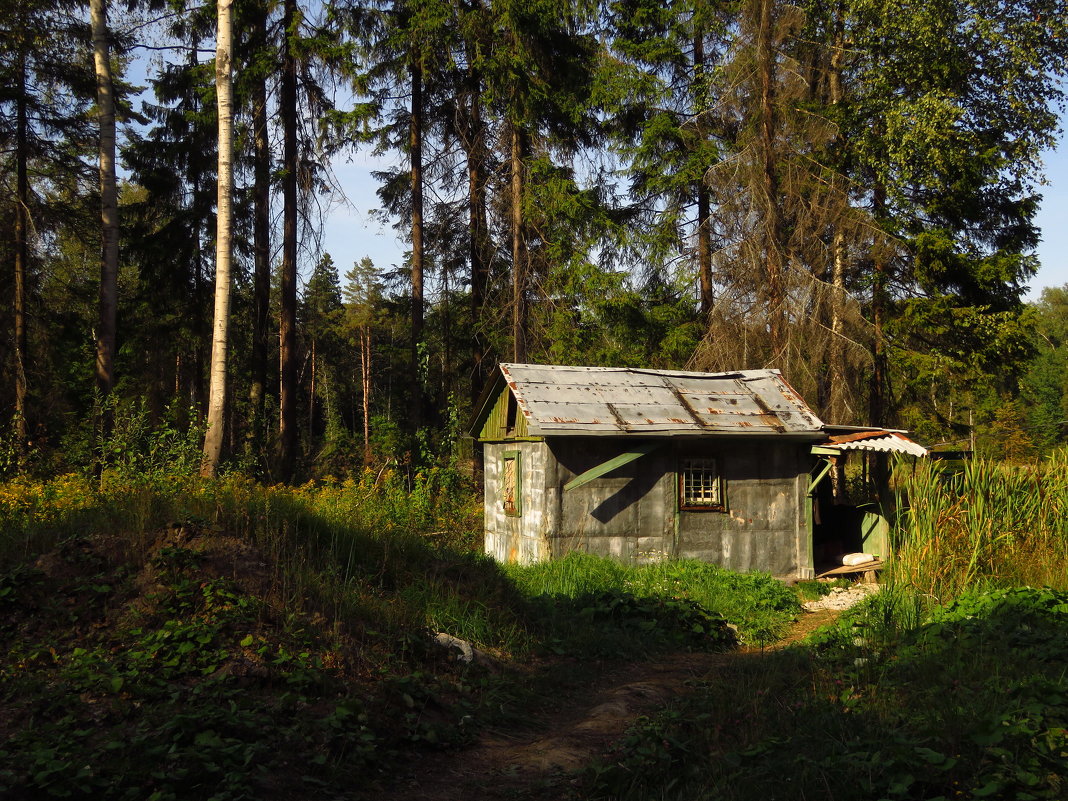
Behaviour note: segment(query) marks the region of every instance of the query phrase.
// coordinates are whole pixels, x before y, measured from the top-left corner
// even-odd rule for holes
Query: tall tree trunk
[[[116,345],[117,283],[119,238],[115,157],[116,151],[116,134],[115,111],[109,49],[106,0],[91,0],[90,6],[99,126],[99,176],[101,203],[101,248],[99,302],[99,314],[96,349],[96,386],[102,401],[109,396],[114,384],[114,357]],[[106,403],[101,423],[105,437],[110,433],[112,416]]]
[[[488,375],[487,355],[479,324],[483,314],[489,280],[488,226],[486,209],[485,144],[485,128],[481,114],[481,82],[474,64],[475,55],[473,43],[467,43],[467,88],[469,100],[469,115],[467,123],[466,150],[468,179],[469,231],[469,257],[471,273],[471,304],[473,367],[471,379],[471,401],[478,399]]]
[[[361,327],[359,332],[361,367],[361,378],[364,450],[363,457],[365,466],[369,465],[373,459],[370,441],[370,408],[372,359],[371,342],[371,331],[370,326]]]
[[[763,172],[763,198],[766,212],[764,257],[766,274],[766,294],[769,318],[769,330],[772,362],[782,362],[785,330],[784,332],[783,249],[783,223],[780,209],[779,188],[775,147],[776,116],[775,111],[775,87],[776,55],[774,45],[774,0],[761,0],[757,47],[757,58],[760,75],[760,143]]]
[[[411,411],[411,426],[413,437],[413,457],[416,453],[417,437],[422,425],[422,375],[420,353],[423,342],[424,271],[422,129],[423,121],[422,72],[418,48],[414,48],[410,68],[411,94],[411,108],[409,132],[412,215],[411,224],[412,255],[411,260],[411,338],[410,361]]]
[[[452,364],[452,323],[450,303],[449,269],[447,263],[442,263],[442,290],[440,307],[441,313],[442,347],[442,354],[441,361],[444,380],[441,390],[447,400],[455,385],[454,374]]]
[[[832,237],[831,304],[831,339],[829,351],[829,382],[828,403],[830,423],[845,424],[851,422],[852,412],[849,402],[851,379],[847,368],[844,326],[845,307],[847,299],[846,274],[848,255],[845,235],[842,229],[844,220],[838,219]],[[835,32],[827,73],[827,90],[831,106],[837,106],[843,100],[842,67],[843,55],[846,51],[842,6],[840,2],[835,9]],[[832,461],[831,477],[833,498],[836,503],[849,503],[844,455]],[[833,178],[832,189],[847,197],[847,188],[839,186],[840,181]],[[848,207],[848,199],[843,204]]]
[[[201,469],[201,474],[208,477],[215,475],[221,456],[226,424],[228,329],[230,306],[232,245],[233,145],[232,50],[232,0],[217,0],[216,86],[218,109],[218,162],[215,293],[208,415]]]
[[[702,174],[696,187],[697,209],[697,248],[700,295],[700,311],[703,318],[707,321],[711,314],[714,303],[712,272],[711,230],[709,225],[710,207],[709,191]],[[703,85],[705,69],[704,32],[699,30],[695,33],[693,62],[694,70],[694,83],[699,87]]]
[[[307,428],[308,446],[310,448],[314,447],[314,420],[316,409],[316,394],[317,390],[316,381],[317,376],[316,349],[316,341],[313,337],[311,344],[310,361],[310,387],[308,405],[308,424]]]
[[[297,241],[297,174],[299,167],[297,147],[297,84],[296,63],[291,36],[297,13],[296,0],[285,0],[283,8],[283,57],[279,106],[283,130],[283,239],[280,296],[280,449],[278,469],[280,481],[288,482],[293,479],[298,445],[297,413],[296,282]]]
[[[711,232],[709,223],[710,207],[709,191],[702,181],[697,187],[698,222],[697,237],[697,246],[700,292],[700,311],[702,316],[706,321],[710,318],[714,304],[714,296],[712,274],[712,261]]]
[[[844,424],[848,422],[848,405],[847,401],[849,380],[845,363],[844,318],[844,307],[846,295],[845,282],[845,270],[847,255],[844,235],[839,228],[834,231],[832,242],[832,259],[831,339],[829,351],[830,372],[828,405],[831,423]],[[837,503],[848,503],[845,464],[845,456],[832,460],[831,478],[833,499]]]
[[[873,367],[871,388],[869,402],[869,423],[874,426],[886,425],[887,363],[885,336],[886,284],[886,266],[884,258],[878,258],[874,264],[872,292],[872,314],[874,342],[873,347]]]
[[[271,156],[268,135],[267,101],[268,97],[266,75],[260,74],[255,79],[252,90],[254,153],[253,176],[254,183],[253,236],[254,265],[253,286],[253,326],[251,349],[251,381],[249,395],[252,419],[248,431],[248,451],[252,453],[260,450],[265,439],[266,419],[266,394],[268,367],[267,361],[270,303],[270,180]],[[252,35],[257,48],[266,48],[266,7],[257,7]]]
[[[14,229],[14,303],[15,425],[19,462],[23,460],[27,442],[27,396],[28,392],[26,370],[26,289],[28,266],[29,194],[27,163],[28,159],[27,106],[27,72],[25,50],[25,42],[20,42],[19,64],[16,106],[16,209]]]
[[[523,161],[522,134],[518,125],[512,122],[511,129],[510,156],[510,196],[511,216],[510,220],[513,280],[512,332],[513,338],[513,362],[522,363],[527,359],[527,333],[528,322],[527,299],[528,266],[523,227],[522,205],[523,201],[523,186],[522,177]]]
[[[886,407],[887,361],[884,329],[887,298],[886,259],[880,252],[874,260],[872,282],[872,300],[871,304],[873,329],[873,369],[869,397],[869,424],[875,426],[886,425]],[[873,211],[877,220],[882,218],[885,204],[885,189],[880,185],[876,185],[873,192]]]
[[[872,297],[873,347],[873,367],[869,398],[869,424],[873,426],[887,426],[888,364],[885,335],[885,318],[888,299],[886,255],[878,252],[873,266]],[[871,456],[871,474],[878,498],[885,508],[889,503],[889,475],[886,455],[876,453]],[[885,209],[885,188],[877,183],[873,191],[873,208],[876,219],[882,219]]]
[[[205,273],[201,223],[199,213],[193,213],[191,237],[193,243],[192,264],[193,285],[191,310],[193,339],[193,363],[190,371],[189,402],[197,408],[199,417],[203,420],[203,411],[207,399],[204,382],[205,371],[204,346],[207,338],[205,316],[206,302],[204,296]],[[187,164],[187,174],[194,211],[201,191],[201,172],[194,158],[189,158]],[[194,70],[198,63],[200,38],[195,34],[190,42],[187,57],[187,69]],[[187,95],[189,105],[195,114],[201,110],[198,92],[190,88]]]
[[[844,316],[847,295],[845,282],[848,256],[845,235],[842,229],[843,221],[839,219],[832,235],[831,308],[831,341],[829,351],[829,370],[830,376],[829,397],[830,423],[845,424],[850,416],[847,402],[849,382],[849,377],[845,361]],[[836,107],[843,99],[842,73],[842,54],[846,50],[842,28],[842,10],[840,6],[836,10],[834,43],[827,72],[827,85],[830,104]],[[832,181],[832,190],[847,195],[847,189],[838,185],[842,182],[836,178]]]

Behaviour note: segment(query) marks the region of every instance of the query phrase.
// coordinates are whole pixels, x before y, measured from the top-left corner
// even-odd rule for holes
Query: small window
[[[518,517],[521,513],[521,460],[519,451],[506,451],[503,455],[503,461],[501,481],[502,493],[502,508],[506,515]]]
[[[681,460],[679,471],[679,505],[681,509],[692,510],[709,510],[720,511],[724,510],[722,484],[716,460],[707,458]]]

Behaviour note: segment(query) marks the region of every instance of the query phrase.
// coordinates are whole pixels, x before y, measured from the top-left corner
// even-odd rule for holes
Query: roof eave
[[[580,428],[551,428],[535,426],[532,421],[528,421],[528,430],[534,435],[548,437],[590,437],[659,438],[713,437],[743,438],[748,437],[785,438],[818,441],[824,437],[824,433],[820,430],[787,431],[783,432],[766,429],[694,430],[665,429],[659,430],[621,430],[615,426],[593,429],[587,426]]]

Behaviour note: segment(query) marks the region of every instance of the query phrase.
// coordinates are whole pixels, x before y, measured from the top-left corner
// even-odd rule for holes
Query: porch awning
[[[918,457],[924,457],[928,455],[927,449],[897,431],[885,430],[872,430],[839,435],[833,435],[826,441],[818,444],[817,448],[841,451],[859,451],[897,453],[907,454]]]

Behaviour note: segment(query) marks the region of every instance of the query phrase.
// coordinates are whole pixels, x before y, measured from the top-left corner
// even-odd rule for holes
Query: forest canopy
[[[3,432],[0,465],[7,473],[107,466],[122,454],[168,451],[210,474],[223,466],[287,482],[391,462],[414,467],[456,458],[471,405],[499,360],[709,370],[778,367],[827,423],[905,426],[927,443],[1028,459],[1068,442],[1068,286],[1024,302],[1034,272],[1042,151],[1056,144],[1068,40],[1068,4],[1057,0],[608,1],[560,3],[553,0],[283,1],[223,0],[214,5],[26,0],[0,14],[0,177],[6,210],[0,257],[10,301],[0,306]],[[321,245],[324,206],[344,190],[330,168],[358,150],[377,153],[388,166],[375,175],[381,213],[408,242],[403,265],[337,264]]]

